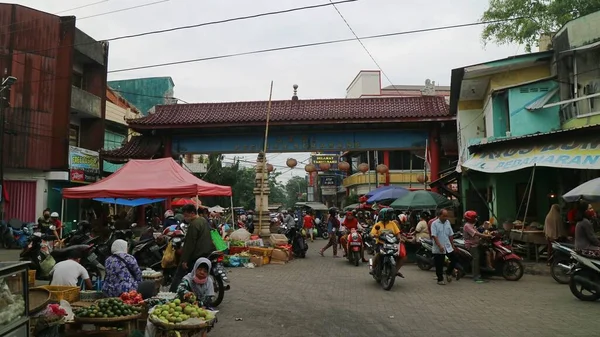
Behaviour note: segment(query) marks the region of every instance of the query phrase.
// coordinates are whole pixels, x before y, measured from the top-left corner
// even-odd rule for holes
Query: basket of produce
[[[80,293],[81,291],[79,287],[71,286],[54,286],[47,285],[43,286],[37,287],[38,288],[44,289],[50,292],[51,297],[51,301],[60,302],[62,299],[70,303],[79,301],[80,297]]]
[[[117,298],[108,298],[96,301],[93,305],[86,308],[82,308],[78,309],[74,312],[75,316],[75,322],[80,323],[88,323],[92,324],[102,322],[122,322],[136,319],[140,317],[142,309],[139,307],[129,305]]]
[[[104,294],[101,292],[93,290],[83,290],[81,291],[80,292],[80,301],[85,302],[93,302],[103,298]]]
[[[30,317],[30,335],[35,335],[36,332],[40,332],[52,327],[54,327],[64,323],[65,319],[67,315],[67,311],[58,304],[49,304],[41,311],[34,316]]]
[[[29,304],[29,314],[32,315],[36,313],[45,308],[51,299],[51,293],[47,290],[38,288],[30,289],[28,296]]]
[[[216,319],[216,312],[204,309],[198,306],[197,303],[192,304],[192,303],[181,302],[179,298],[161,305],[155,306],[149,316],[149,320],[156,326],[165,330],[191,330],[212,327]]]
[[[137,306],[143,306],[145,303],[141,294],[140,294],[136,291],[129,291],[131,292],[126,292],[120,295],[119,299],[124,303],[128,305]]]

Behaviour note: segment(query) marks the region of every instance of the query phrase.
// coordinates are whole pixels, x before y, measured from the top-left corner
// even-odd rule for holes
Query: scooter
[[[509,281],[517,281],[521,279],[524,273],[524,267],[522,263],[522,258],[514,253],[511,246],[503,243],[500,236],[498,234],[492,238],[492,244],[491,249],[495,252],[494,269],[488,271],[485,267],[481,269],[482,276],[491,275],[501,276]],[[456,251],[458,262],[457,268],[461,276],[472,272],[472,262],[473,258],[470,251],[458,244],[455,244],[457,252]],[[483,267],[486,263],[486,259],[484,254],[481,254],[480,260]]]
[[[288,241],[292,246],[292,251],[295,257],[304,258],[306,257],[306,253],[308,249],[308,245],[305,239],[301,233],[295,228],[297,227],[288,228],[285,234],[288,239]]]
[[[586,257],[575,252],[573,252],[571,256],[578,263],[569,271],[570,279],[569,286],[571,291],[574,296],[583,301],[595,301],[600,299],[600,260]],[[585,290],[590,293],[589,295],[584,293]]]
[[[432,269],[434,266],[434,261],[432,252],[433,242],[431,239],[422,238],[417,241],[420,243],[420,247],[416,253],[416,262],[419,269],[427,271]]]
[[[389,232],[383,232],[379,237],[382,243],[379,253],[379,260],[375,269],[373,266],[373,257],[369,261],[369,266],[370,272],[376,282],[380,283],[384,290],[388,291],[393,287],[396,277],[396,258],[399,254],[400,243],[399,243],[398,238]],[[377,230],[379,230],[380,226],[376,226]]]
[[[329,235],[327,227],[327,224],[326,224],[319,219],[315,219],[315,225],[314,229],[318,230],[317,231],[316,237],[320,237],[324,239],[324,240],[328,240],[329,239]]]
[[[561,284],[569,284],[570,279],[570,275],[567,273],[576,265],[576,261],[571,257],[574,252],[574,245],[565,243],[552,242],[552,254],[548,260],[549,263],[551,263],[550,271],[551,275],[555,281]]]
[[[221,271],[224,270],[222,264],[224,257],[224,253],[220,251],[216,251],[212,253],[208,258],[213,266],[210,271],[210,275],[213,279],[213,283],[214,291],[215,295],[211,304],[212,307],[217,307],[222,301],[224,297],[225,291],[231,290],[229,285],[224,285],[223,275]]]
[[[360,266],[359,265],[362,259],[361,256],[361,252],[363,248],[363,244],[362,237],[358,231],[353,228],[347,237],[347,247],[348,249],[347,254],[347,258],[350,262],[356,266]]]
[[[29,239],[28,245],[26,246],[20,254],[20,261],[25,261],[30,262],[30,270],[36,270],[36,280],[48,280],[49,276],[44,274],[41,265],[48,257],[52,258],[51,253],[46,245],[43,243],[47,241],[52,241],[58,239],[53,235],[43,235],[39,232],[33,234]],[[55,261],[51,264],[54,265]]]
[[[16,219],[12,219],[8,222],[8,226],[12,234],[13,242],[9,242],[7,248],[14,248],[12,247],[23,248],[28,245],[29,239],[32,234],[31,229],[27,225],[27,224],[20,221]]]
[[[361,234],[362,238],[363,245],[366,252],[371,255],[374,255],[375,251],[375,248],[376,240],[370,235],[371,227],[364,223],[359,224],[363,227],[363,230]]]

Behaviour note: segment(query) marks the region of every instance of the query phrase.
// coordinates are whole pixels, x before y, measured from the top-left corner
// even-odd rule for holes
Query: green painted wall
[[[72,187],[83,186],[80,184],[76,184],[64,181],[48,181],[48,207],[61,213],[62,200],[62,196],[61,192],[55,189],[60,189]],[[65,222],[71,221],[79,219],[79,210],[80,200],[76,199],[65,199],[65,211],[63,217]]]
[[[492,101],[493,107],[493,133],[494,137],[506,137],[506,133],[508,130],[508,119],[507,121],[508,113],[508,107],[506,93],[505,93],[494,96]]]
[[[171,77],[154,77],[152,78],[144,78],[124,80],[110,81],[109,80],[108,85],[140,110],[143,115],[147,115],[150,109],[157,105],[172,104],[172,99],[166,99],[173,97],[174,82]]]
[[[110,131],[105,131],[104,144],[104,149],[109,150],[116,149],[122,147],[122,144],[126,137],[125,135]],[[103,171],[113,173],[123,166],[123,164],[116,164],[110,163],[106,161],[103,161]]]
[[[559,106],[532,111],[528,111],[526,107],[544,97],[559,85],[553,81],[544,81],[528,85],[513,88],[509,90],[510,116],[511,132],[512,136],[518,136],[531,134],[539,132],[547,132],[561,129]],[[546,104],[558,102],[559,97],[558,92]]]

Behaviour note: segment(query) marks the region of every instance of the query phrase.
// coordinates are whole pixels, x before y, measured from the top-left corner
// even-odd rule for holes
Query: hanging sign
[[[87,184],[96,182],[100,174],[99,156],[98,152],[73,146],[69,146],[69,165],[70,181],[73,182]]]

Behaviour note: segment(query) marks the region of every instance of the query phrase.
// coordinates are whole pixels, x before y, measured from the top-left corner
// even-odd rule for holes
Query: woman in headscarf
[[[211,305],[213,296],[215,296],[213,281],[209,275],[211,267],[211,262],[206,258],[199,258],[195,263],[192,271],[185,276],[177,289],[177,294],[180,299],[186,300],[193,294],[196,298],[200,306],[207,307]]]
[[[566,232],[563,223],[560,211],[560,206],[557,204],[553,204],[550,209],[545,219],[544,229],[544,233],[548,242],[548,256],[550,256],[552,252],[552,243],[558,239],[566,236]]]
[[[127,253],[128,249],[128,245],[126,241],[118,239],[114,241],[111,247],[111,251],[112,255],[107,258],[105,264],[106,274],[102,290],[105,296],[110,297],[117,297],[126,292],[137,290],[139,284],[142,280],[142,273],[134,257]]]

